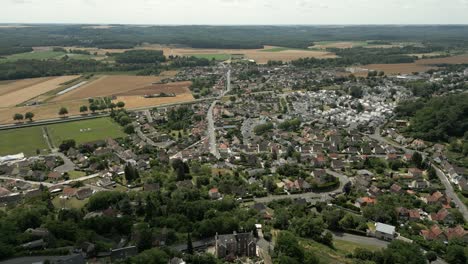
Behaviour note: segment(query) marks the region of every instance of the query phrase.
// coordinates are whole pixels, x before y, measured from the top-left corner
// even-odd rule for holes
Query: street
[[[454,191],[452,186],[444,172],[432,163],[432,166],[435,170],[437,175],[444,186],[447,194],[457,206],[459,211],[461,212],[465,220],[468,221],[468,210],[464,203],[460,199]],[[402,149],[407,153],[411,153],[411,154],[415,152],[415,150],[409,149],[392,141],[386,139],[380,135],[380,128],[377,128],[373,134],[368,136],[382,143],[389,144],[395,147]],[[422,152],[418,151],[424,159],[429,158],[427,153]]]

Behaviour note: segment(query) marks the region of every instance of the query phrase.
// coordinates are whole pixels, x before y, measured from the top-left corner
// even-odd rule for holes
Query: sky
[[[323,24],[327,25],[346,24],[468,24],[468,0],[0,0],[0,6],[1,12],[0,23],[69,23],[92,24],[151,24],[155,25],[176,24],[242,25],[273,24]]]

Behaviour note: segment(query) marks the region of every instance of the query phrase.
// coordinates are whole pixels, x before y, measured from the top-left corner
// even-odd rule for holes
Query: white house
[[[376,223],[375,225],[376,229],[375,232],[375,236],[376,238],[389,241],[394,239],[396,234],[395,230],[395,226],[393,226],[381,223]]]

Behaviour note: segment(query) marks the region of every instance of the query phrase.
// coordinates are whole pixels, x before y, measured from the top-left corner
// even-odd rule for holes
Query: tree
[[[32,120],[34,116],[34,113],[30,112],[27,112],[25,115],[25,119],[29,119],[29,121],[33,121]]]
[[[133,167],[130,163],[127,163],[124,169],[125,179],[126,177],[127,182],[131,182],[139,178],[139,174],[137,169]]]
[[[95,104],[94,103],[90,104],[89,109],[93,112],[91,113],[95,113],[98,109],[99,111],[99,107]]]
[[[82,113],[87,112],[88,111],[88,107],[85,105],[81,106],[80,105],[79,112]]]
[[[361,98],[363,96],[363,92],[362,88],[357,86],[354,86],[350,88],[350,95],[355,98]]]
[[[64,140],[60,145],[59,148],[61,152],[67,151],[71,148],[75,148],[76,146],[76,141],[72,139],[68,140]]]
[[[152,242],[153,240],[152,233],[151,229],[146,225],[148,224],[142,224],[136,228],[140,229],[138,231],[139,234],[137,242],[137,247],[139,252],[149,249],[152,247]]]
[[[24,116],[22,114],[18,113],[16,113],[15,115],[14,113],[13,120],[18,121],[20,121],[24,119]]]
[[[187,252],[188,254],[193,255],[194,251],[192,243],[191,235],[192,234],[188,233],[187,238]]]
[[[304,261],[304,249],[300,246],[298,241],[296,237],[291,233],[287,231],[280,231],[280,232],[277,237],[277,241],[276,245],[275,250],[278,255],[291,257],[292,258],[300,262]]]
[[[466,264],[468,260],[467,256],[466,256],[464,251],[464,247],[463,247],[459,245],[450,245],[447,247],[447,251],[445,259],[446,259],[448,263],[453,264]]]
[[[423,160],[422,155],[418,152],[414,152],[414,154],[412,156],[411,161],[416,167],[421,168],[422,168]]]
[[[134,126],[130,124],[126,125],[124,128],[124,132],[128,134],[131,134],[135,132]]]
[[[113,112],[114,108],[116,108],[116,104],[115,103],[111,103],[108,105],[108,109],[109,107]]]
[[[430,263],[436,260],[437,260],[437,254],[433,251],[428,251],[425,255],[427,259],[429,262]]]
[[[121,101],[117,102],[116,106],[119,108],[123,108],[125,105],[125,103]]]
[[[438,177],[435,169],[431,166],[429,166],[428,171],[427,169],[428,175],[429,180],[436,180]]]
[[[68,112],[67,108],[64,107],[60,108],[60,109],[58,113],[60,116],[64,116],[68,114]]]
[[[394,240],[388,245],[386,249],[382,250],[382,259],[376,262],[379,263],[398,263],[419,264],[425,264],[427,263],[426,259],[421,250],[419,246],[415,243],[408,243],[398,240]]]

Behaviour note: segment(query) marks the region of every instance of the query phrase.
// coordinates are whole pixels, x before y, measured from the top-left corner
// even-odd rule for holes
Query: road
[[[216,136],[214,123],[213,114],[213,110],[217,102],[217,100],[211,104],[207,114],[207,118],[208,126],[207,130],[209,141],[209,145],[210,153],[212,154],[218,159],[221,157],[216,143]]]
[[[310,202],[314,200],[319,200],[326,201],[332,198],[330,195],[334,193],[338,193],[342,192],[343,186],[349,182],[349,178],[346,176],[340,173],[328,169],[325,171],[329,174],[338,178],[340,182],[340,186],[336,189],[332,191],[319,193],[311,192],[295,194],[286,195],[271,195],[264,197],[254,198],[254,201],[258,203],[268,203],[272,201],[284,199],[296,199],[303,198]]]
[[[149,110],[145,110],[144,113],[146,116],[148,123],[153,123],[153,118],[150,111]]]
[[[157,144],[152,140],[145,135],[141,130],[141,129],[140,125],[136,124],[134,124],[135,131],[140,139],[150,145],[153,146],[157,147]]]
[[[460,199],[455,192],[452,185],[449,181],[445,174],[444,175],[443,171],[433,164],[432,165],[432,166],[435,170],[438,177],[445,187],[447,196],[449,196],[453,202],[457,205],[458,209],[462,214],[466,222],[467,220],[468,222],[468,212],[467,208],[463,202]]]
[[[43,186],[50,187],[58,185],[64,185],[69,184],[73,182],[82,181],[88,180],[99,176],[102,175],[97,173],[98,174],[94,174],[82,177],[76,179],[70,180],[65,181],[56,183],[42,182],[32,181],[26,180],[19,178],[15,178],[4,176],[0,176],[0,179],[3,180],[14,180],[28,183],[32,185],[40,185],[42,184]]]
[[[61,157],[60,158],[64,161],[64,164],[55,168],[54,170],[61,173],[65,173],[71,171],[72,171],[75,169],[75,165],[67,156],[60,152],[54,152],[49,155]]]
[[[226,90],[225,90],[217,97],[215,101],[213,101],[208,110],[207,117],[207,121],[208,125],[207,132],[209,139],[209,145],[210,153],[216,157],[218,160],[221,156],[217,147],[216,136],[214,121],[213,114],[213,110],[219,100],[220,99],[231,90],[231,71],[229,68],[226,74]]]
[[[444,186],[447,194],[457,206],[459,211],[461,212],[465,220],[468,221],[468,210],[464,203],[460,199],[454,191],[453,187],[445,174],[442,170],[433,164],[431,165],[435,170],[437,175]],[[402,149],[407,153],[413,154],[416,150],[409,149],[395,142],[388,140],[380,135],[380,128],[377,128],[373,134],[368,136],[382,143],[389,144],[395,147]],[[417,151],[424,159],[428,158],[428,154],[424,152]]]

